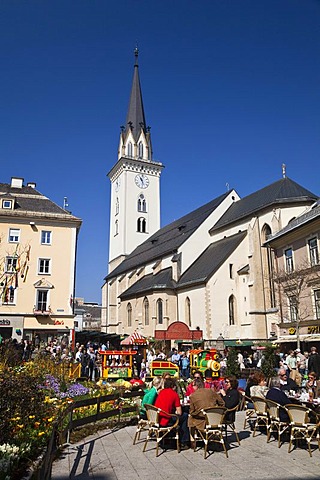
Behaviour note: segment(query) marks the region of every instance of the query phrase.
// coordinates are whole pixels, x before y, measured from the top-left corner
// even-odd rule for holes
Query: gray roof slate
[[[240,232],[236,234],[222,239],[209,245],[207,248],[187,270],[181,277],[178,282],[178,288],[184,287],[188,285],[206,282],[220,267],[237,247],[243,240],[246,236],[247,232]]]
[[[194,232],[201,224],[221,203],[231,192],[227,192],[179,219],[162,228],[135,249],[122,263],[106,276],[105,280],[110,279],[122,273],[131,271],[133,269],[159,259],[166,255],[175,254],[177,250]]]
[[[297,217],[293,220],[286,226],[278,232],[273,235],[271,235],[265,243],[265,245],[282,236],[320,217],[320,205],[318,204],[313,208],[312,208],[307,212]]]
[[[14,188],[8,184],[0,183],[0,196],[12,196],[15,200],[14,205],[14,209],[6,214],[17,214],[27,212],[31,214],[54,215],[60,215],[71,220],[81,220],[66,210],[59,206],[55,203],[33,188],[28,186],[24,186],[20,188]]]
[[[133,297],[139,296],[139,294],[144,294],[151,291],[175,290],[177,284],[172,278],[172,268],[170,267],[160,271],[156,274],[149,274],[145,276],[139,280],[120,295],[121,300],[127,299]]]
[[[213,227],[210,232],[212,232],[231,224],[252,214],[272,205],[289,203],[301,201],[302,202],[313,202],[319,197],[287,177],[279,180],[233,203],[225,213]]]

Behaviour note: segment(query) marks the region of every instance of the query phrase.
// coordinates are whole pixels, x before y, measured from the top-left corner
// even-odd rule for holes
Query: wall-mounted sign
[[[288,330],[289,335],[295,335],[296,333],[296,328],[292,327]]]
[[[308,334],[319,334],[320,332],[320,325],[316,325],[318,326],[309,326],[308,329]]]
[[[10,326],[11,324],[10,320],[4,319],[0,319],[0,327],[1,325],[4,326]]]

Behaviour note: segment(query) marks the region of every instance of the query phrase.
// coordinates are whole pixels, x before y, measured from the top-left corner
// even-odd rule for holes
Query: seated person
[[[147,419],[146,412],[144,405],[149,404],[154,405],[156,399],[158,394],[158,390],[160,389],[161,385],[161,378],[159,377],[154,377],[152,381],[152,385],[151,388],[146,390],[142,399],[140,411],[140,418],[145,419]]]
[[[204,388],[204,381],[200,378],[196,378],[193,382],[194,392],[190,397],[190,406],[188,424],[190,431],[190,435],[193,442],[194,429],[197,428],[204,431],[205,425],[205,418],[201,410],[216,406],[224,406],[224,403],[220,395],[213,391],[213,389],[208,389]]]
[[[258,380],[256,374],[258,372],[253,372],[255,373],[251,373],[247,381],[247,383],[245,391],[245,396],[249,398],[250,398],[251,395],[250,390],[253,385],[258,385]]]
[[[308,380],[306,383],[305,387],[308,391],[311,389],[313,393],[314,398],[316,398],[320,397],[320,380],[317,380],[317,376],[315,372],[314,371],[310,371],[309,373],[308,371]]]
[[[255,376],[258,383],[256,385],[252,385],[250,389],[250,397],[255,397],[255,396],[263,398],[265,398],[267,393],[269,389],[266,384],[266,379],[264,374],[260,371],[259,372],[255,372]]]
[[[159,392],[155,402],[155,406],[161,409],[170,414],[177,414],[179,417],[179,433],[181,444],[181,449],[183,450],[189,448],[189,439],[190,439],[188,426],[187,425],[188,415],[186,412],[182,413],[182,409],[179,396],[176,391],[177,387],[175,380],[172,378],[166,378],[164,382],[164,388]],[[174,423],[174,419],[165,415],[164,413],[160,413],[160,426],[167,426]]]
[[[226,408],[232,409],[239,405],[240,401],[240,394],[238,390],[238,381],[234,375],[231,375],[225,378],[225,388],[220,390],[220,393],[224,402]],[[231,412],[224,417],[229,422],[234,422],[235,418],[235,412]]]
[[[294,380],[289,377],[286,370],[284,368],[280,368],[278,372],[278,374],[280,381],[280,389],[283,391],[288,391],[292,390],[296,393],[298,391],[299,387]]]
[[[188,386],[186,389],[186,396],[189,397],[195,390],[193,385],[193,381],[188,385]],[[193,380],[195,379],[201,379],[203,382],[203,376],[201,371],[197,370],[193,373]]]
[[[271,387],[266,396],[266,399],[272,400],[273,401],[283,406],[284,406],[291,403],[290,399],[289,399],[281,388],[280,378],[278,377],[273,377],[271,380]],[[280,409],[279,416],[281,421],[284,422],[290,422],[289,417],[287,413],[284,409]]]

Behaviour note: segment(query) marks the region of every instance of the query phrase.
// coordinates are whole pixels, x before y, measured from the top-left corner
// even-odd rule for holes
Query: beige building
[[[34,339],[36,333],[42,341],[54,337],[70,336],[73,330],[73,300],[74,296],[76,251],[78,232],[81,225],[81,220],[56,204],[36,190],[36,183],[23,184],[23,178],[12,178],[11,184],[0,184],[0,335],[5,338],[25,338]]]
[[[319,249],[320,227],[320,209],[319,202],[316,202],[308,211],[292,220],[286,227],[270,237],[266,244],[271,251],[274,270],[273,278],[278,307],[277,342],[291,348],[296,347],[308,349],[310,344],[320,346],[320,258]]]
[[[138,123],[129,120],[121,135],[119,150],[122,156],[111,170],[111,226],[116,220],[115,211],[122,215],[122,232],[110,228],[110,250],[109,269],[102,291],[102,328],[109,333],[129,334],[136,330],[146,336],[177,342],[199,343],[199,335],[206,344],[214,346],[218,337],[222,335],[228,345],[238,344],[251,345],[255,341],[266,340],[273,335],[278,321],[276,299],[270,279],[270,260],[268,250],[262,246],[268,235],[278,232],[294,218],[304,213],[318,197],[284,175],[281,179],[241,199],[236,191],[232,190],[218,196],[211,201],[165,227],[156,229],[154,223],[149,231],[147,217],[144,231],[140,230],[140,195],[144,197],[147,213],[153,209],[159,210],[159,178],[161,169],[158,163],[153,167],[152,158],[147,158],[140,164],[138,159],[127,161],[123,138],[131,138],[127,128],[135,130],[137,125],[145,125],[140,87],[136,89],[138,70],[136,61],[133,85],[129,107],[131,118],[136,118]],[[120,192],[122,182],[117,186],[115,172],[123,172],[123,165],[135,165],[136,170],[141,166],[143,173],[142,177],[134,171],[117,201],[114,191]],[[123,237],[132,248],[125,248],[123,241],[119,242]],[[153,168],[157,171],[156,183]],[[129,198],[130,211],[126,206]]]

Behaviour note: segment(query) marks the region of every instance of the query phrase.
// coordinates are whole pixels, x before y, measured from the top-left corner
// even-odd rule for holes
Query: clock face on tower
[[[144,189],[148,187],[149,185],[149,179],[146,175],[142,174],[137,174],[135,177],[135,184],[140,188]]]

